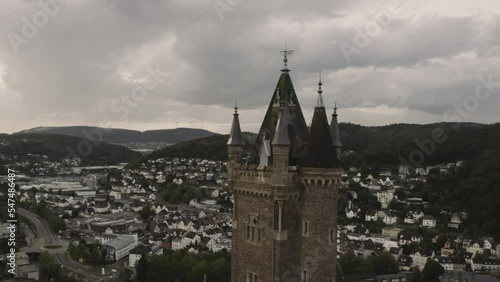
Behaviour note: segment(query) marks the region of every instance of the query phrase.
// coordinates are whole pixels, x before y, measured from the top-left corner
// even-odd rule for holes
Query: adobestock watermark
[[[345,42],[341,42],[339,46],[344,56],[348,63],[351,63],[351,56],[354,54],[360,54],[362,49],[366,48],[371,43],[373,38],[379,35],[382,29],[387,27],[395,16],[401,13],[404,9],[403,5],[401,0],[393,0],[388,3],[386,7],[378,12],[373,16],[373,19],[365,23],[364,28],[358,28],[354,37],[352,44]]]
[[[141,102],[145,101],[149,95],[149,91],[155,91],[168,75],[168,73],[161,71],[159,65],[156,65],[156,69],[152,69],[151,67],[145,67],[145,69],[148,74],[144,79],[144,83],[136,84],[129,93],[122,94],[120,98],[110,99],[103,101],[102,104],[106,104],[111,112],[117,115],[117,121],[124,121],[129,117],[131,110],[137,108]],[[112,121],[107,119],[101,121],[97,127],[90,130],[86,129],[82,130],[82,135],[86,138],[77,143],[76,148],[72,148],[71,146],[65,146],[68,153],[66,158],[71,159],[80,158],[88,156],[92,153],[93,147],[98,145],[104,140],[104,133],[112,131]]]
[[[222,21],[224,20],[224,13],[234,11],[237,7],[243,3],[243,0],[213,0],[212,4],[221,22]]]
[[[61,6],[67,3],[67,0],[40,0],[38,3],[39,8],[30,18],[24,17],[21,18],[22,23],[20,33],[10,32],[6,35],[15,53],[18,54],[20,50],[20,46],[28,44],[39,32],[43,28],[49,23],[50,19],[58,15],[61,9]]]
[[[447,110],[443,116],[443,122],[454,122],[453,129],[458,129],[461,125],[461,123],[470,118],[471,114],[479,109],[480,103],[490,98],[496,92],[496,88],[500,88],[500,81],[494,81],[492,72],[486,67],[482,67],[476,71],[478,81],[479,81],[472,94],[467,96],[459,102],[455,103],[451,109]],[[400,155],[398,158],[401,164],[413,169],[418,166],[422,165],[425,161],[427,157],[431,156],[435,152],[437,145],[445,142],[449,138],[442,128],[434,128],[431,133],[431,137],[421,140],[415,139],[414,142],[418,148],[410,152],[407,159]],[[484,72],[488,71],[486,78]]]

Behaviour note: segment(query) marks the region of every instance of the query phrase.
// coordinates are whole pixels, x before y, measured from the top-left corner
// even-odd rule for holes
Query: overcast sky
[[[395,0],[333,1],[191,0],[173,1],[151,0],[78,0],[40,1],[0,0],[0,131],[8,133],[39,126],[94,125],[142,130],[167,128],[180,127],[200,127],[222,133],[229,133],[233,103],[238,100],[242,130],[257,132],[283,66],[280,52],[285,44],[296,52],[289,59],[291,74],[306,120],[310,120],[316,98],[318,71],[322,68],[324,99],[330,112],[336,99],[339,106],[339,121],[370,125],[384,125],[398,122],[411,123],[441,122],[446,120],[491,123],[500,122],[500,3],[496,0]],[[453,107],[464,107],[459,114]]]

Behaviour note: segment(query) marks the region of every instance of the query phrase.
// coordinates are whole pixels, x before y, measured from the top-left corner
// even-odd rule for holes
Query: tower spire
[[[240,146],[243,145],[242,138],[241,129],[239,121],[239,117],[238,110],[237,101],[235,101],[233,120],[231,129],[228,142],[226,143],[229,145],[236,145]]]
[[[324,109],[324,104],[322,96],[323,91],[322,90],[321,72],[321,69],[319,73],[318,92],[317,103],[316,107],[323,107]]]
[[[332,158],[335,154],[334,148],[332,145],[331,133],[329,127],[327,118],[324,106],[317,106],[314,111],[311,124],[309,131],[309,137],[305,149],[305,151],[299,164],[299,167],[318,168],[331,168],[338,167],[340,164],[336,158]]]

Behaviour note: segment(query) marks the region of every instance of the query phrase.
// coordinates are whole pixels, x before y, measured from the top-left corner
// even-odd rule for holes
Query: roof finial
[[[319,76],[318,89],[318,93],[322,93],[323,92],[321,88],[322,87],[321,72],[321,68],[320,66]]]
[[[333,116],[337,116],[337,102],[335,99],[334,109]]]
[[[321,72],[321,69],[319,75],[318,90],[318,94],[317,103],[316,107],[324,107],[324,104],[322,96],[323,91],[322,90]]]
[[[293,54],[294,50],[287,50],[286,47],[286,41],[285,43],[285,50],[279,52],[283,55],[284,59],[283,58],[284,65],[284,69],[281,70],[284,71],[289,71],[288,66],[287,68],[288,56],[291,56]]]
[[[235,100],[235,107],[234,105],[235,114],[238,114],[238,111],[237,100]]]

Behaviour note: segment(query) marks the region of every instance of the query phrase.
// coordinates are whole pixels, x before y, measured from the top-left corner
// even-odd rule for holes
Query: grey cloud
[[[171,112],[187,111],[190,105],[204,105],[213,112],[213,106],[231,107],[236,98],[243,109],[256,110],[267,106],[282,66],[279,53],[285,42],[296,51],[289,63],[293,80],[303,107],[313,107],[316,95],[317,72],[321,65],[324,75],[325,101],[330,106],[336,98],[342,106],[351,108],[386,106],[416,110],[438,116],[457,100],[471,93],[478,81],[471,75],[481,66],[493,66],[498,63],[500,48],[499,14],[477,14],[453,17],[440,15],[406,15],[393,20],[348,62],[339,47],[342,42],[352,43],[358,27],[362,27],[372,19],[371,10],[385,7],[388,1],[374,1],[367,9],[363,1],[271,1],[243,1],[220,20],[211,1],[115,1],[77,1],[67,4],[28,44],[20,46],[20,54],[14,54],[6,36],[2,37],[0,45],[0,66],[5,65],[3,82],[9,91],[0,89],[0,94],[17,93],[22,97],[20,112],[32,116],[46,116],[55,113],[59,123],[68,114],[74,114],[83,124],[94,124],[105,118],[117,119],[117,114],[109,109],[96,110],[105,100],[120,99],[122,94],[128,94],[135,85],[129,78],[137,80],[147,75],[143,67],[157,65],[170,75],[156,88],[148,92],[148,98],[130,110],[127,120],[135,123],[160,122]],[[36,2],[19,2],[1,12],[0,34],[19,33],[22,16],[30,17],[37,9]],[[476,58],[466,59],[463,64],[455,65],[463,53],[475,54]],[[453,80],[454,70],[468,74],[460,81]],[[361,16],[354,22],[350,22],[352,14]],[[198,117],[210,119],[209,112]],[[5,128],[8,132],[22,129]],[[485,120],[483,114],[477,121]]]

